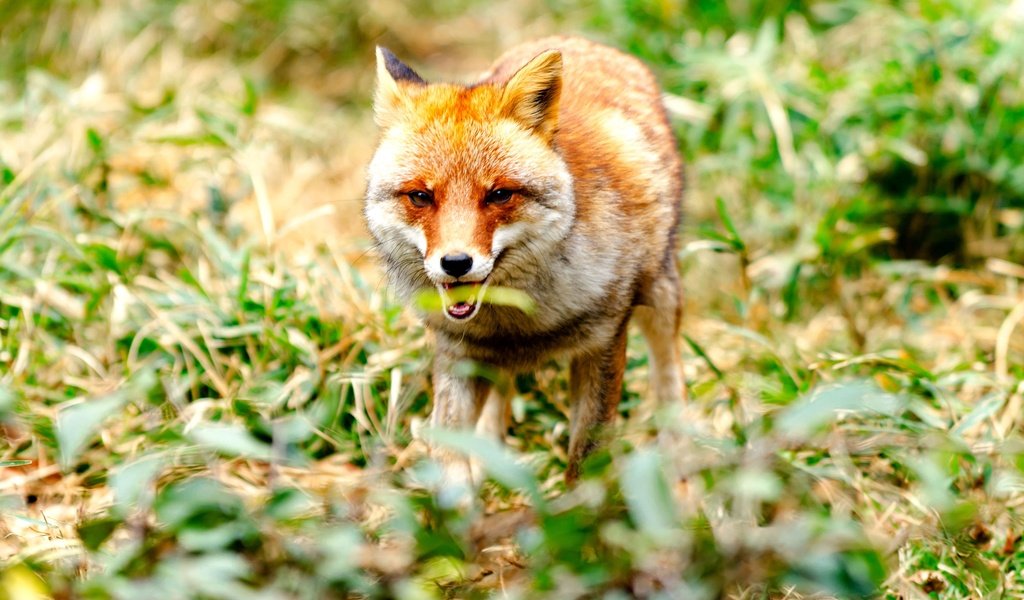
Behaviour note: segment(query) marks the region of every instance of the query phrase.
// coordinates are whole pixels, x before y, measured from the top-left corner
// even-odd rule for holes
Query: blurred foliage
[[[0,3],[0,391],[0,597],[280,598],[387,597],[914,598],[1014,597],[1023,594],[1020,499],[1024,486],[1022,301],[1024,222],[1023,6],[1020,1],[802,2],[775,0],[496,3],[279,0]],[[364,120],[372,82],[372,44],[387,43],[415,64],[480,65],[516,38],[556,31],[581,31],[644,57],[663,81],[688,163],[688,242],[681,251],[692,297],[686,329],[689,405],[653,408],[645,397],[646,357],[637,339],[631,340],[619,435],[587,464],[579,487],[563,487],[567,382],[556,367],[516,378],[511,448],[454,433],[439,440],[480,460],[490,479],[474,506],[452,506],[413,432],[428,408],[424,333],[411,314],[390,301],[364,260],[365,247],[343,248],[331,229],[313,249],[285,247],[286,232],[313,238],[326,212],[292,215],[307,179],[324,179],[341,147],[373,143],[336,114],[354,109]],[[265,212],[279,195],[291,220],[277,222]],[[358,202],[339,203],[337,220],[357,220]]]
[[[777,204],[798,205],[802,195],[810,195],[862,229],[873,225],[891,228],[895,236],[879,248],[880,256],[961,263],[984,256],[1021,257],[1024,221],[1024,142],[1015,130],[1024,112],[1021,62],[1013,58],[1024,52],[1019,3],[929,2],[894,5],[859,2],[812,3],[792,12],[776,11],[755,27],[731,33],[745,15],[762,15],[787,3],[765,3],[734,12],[735,21],[710,10],[707,22],[672,3],[609,2],[593,22],[610,30],[609,37],[660,67],[669,90],[702,103],[701,123],[687,125],[684,135],[691,159],[731,173],[744,172],[747,185],[737,196],[749,200],[759,195]],[[807,214],[791,212],[794,229]]]

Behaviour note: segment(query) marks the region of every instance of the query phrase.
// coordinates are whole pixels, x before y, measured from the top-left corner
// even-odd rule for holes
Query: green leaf
[[[783,484],[775,473],[767,469],[740,468],[730,480],[730,487],[736,496],[759,501],[772,501],[778,499],[784,490]]]
[[[923,503],[941,513],[949,510],[956,505],[956,497],[952,491],[953,478],[943,468],[944,461],[941,453],[934,452],[924,457],[909,458],[906,462],[908,467],[916,474],[918,482],[916,493]]]
[[[478,459],[489,476],[498,483],[510,489],[521,489],[527,492],[534,504],[534,509],[541,510],[544,504],[536,477],[527,467],[520,463],[512,453],[495,440],[478,436],[471,432],[439,429],[428,429],[423,432],[425,439],[444,447]]]
[[[467,569],[463,561],[449,556],[437,556],[427,560],[420,567],[420,571],[415,580],[420,587],[427,592],[464,582],[467,577]]]
[[[147,370],[140,372],[114,392],[61,407],[56,418],[56,434],[60,455],[59,463],[65,469],[72,466],[89,441],[104,421],[118,411],[128,402],[141,396],[154,386],[156,380],[152,371]]]
[[[198,527],[214,527],[226,521],[231,521],[243,511],[242,501],[222,484],[209,478],[195,478],[172,484],[160,492],[155,503],[155,510],[157,518],[168,526],[175,530],[191,526]]]
[[[197,598],[217,598],[221,599],[240,598],[262,598],[273,597],[268,595],[259,595],[257,591],[242,582],[250,578],[252,569],[246,558],[239,554],[228,552],[221,552],[168,558],[156,564],[156,579],[174,587],[164,597]]]
[[[248,247],[243,250],[239,273],[239,280],[237,289],[235,295],[235,300],[239,308],[243,307],[248,294],[248,290],[250,278],[251,266],[251,251]]]
[[[120,410],[129,399],[123,389],[104,396],[86,399],[79,403],[62,407],[58,413],[56,423],[56,435],[60,453],[59,461],[62,468],[67,469],[73,465],[84,448],[103,422],[109,417]]]
[[[86,131],[86,136],[88,144],[92,151],[97,155],[102,155],[104,150],[104,140],[96,130],[90,127]]]
[[[205,424],[196,427],[190,434],[191,438],[201,445],[230,456],[238,456],[268,461],[272,459],[274,453],[269,445],[253,437],[251,433],[243,427],[238,425]]]
[[[886,570],[883,562],[877,551],[870,549],[857,549],[852,551],[823,554],[809,553],[794,565],[787,579],[797,584],[799,588],[817,593],[823,592],[845,598],[872,598],[876,596],[886,576]]]
[[[253,116],[256,112],[259,102],[259,94],[255,83],[251,77],[244,77],[243,80],[245,95],[242,103],[240,107],[240,111],[247,116]]]
[[[699,344],[688,335],[683,334],[684,339],[693,352],[703,360],[715,375],[718,380],[724,380],[724,374],[715,364],[710,357]]]
[[[318,573],[327,580],[347,579],[356,576],[359,571],[359,557],[365,543],[363,536],[355,526],[343,524],[318,532],[319,547],[324,551],[324,558],[317,566]]]
[[[746,247],[731,218],[725,205],[724,200],[720,197],[716,197],[715,204],[720,219],[731,236],[727,238],[723,237],[721,241],[727,242],[735,251],[740,252],[744,251]]]
[[[631,516],[641,530],[655,540],[666,541],[677,536],[678,522],[677,509],[666,483],[662,466],[662,459],[656,452],[649,450],[640,450],[628,457],[622,470],[621,485]]]
[[[1003,392],[995,392],[987,395],[978,402],[976,406],[954,426],[950,433],[953,435],[963,438],[964,434],[996,413],[1005,403],[1007,399],[1007,394]]]
[[[318,503],[304,491],[294,488],[283,488],[274,491],[271,497],[265,505],[266,514],[277,521],[285,521],[298,518],[317,509]]]
[[[782,432],[794,438],[806,438],[820,428],[846,414],[867,414],[893,416],[898,414],[906,407],[906,400],[902,397],[884,392],[871,381],[858,381],[850,383],[822,386],[813,390],[782,410],[776,422],[776,427]]]
[[[78,533],[79,537],[87,549],[91,551],[95,551],[111,536],[118,526],[122,523],[121,519],[110,517],[102,518],[83,522],[78,528]]]
[[[156,143],[165,143],[180,146],[227,146],[226,142],[220,137],[214,134],[210,133],[209,134],[187,135],[177,135],[157,136],[149,140]]]
[[[497,286],[487,286],[482,299],[477,299],[478,286],[465,285],[444,291],[449,303],[466,302],[474,299],[481,303],[518,308],[525,313],[532,314],[536,307],[536,303],[529,294],[519,289]],[[440,312],[444,310],[445,302],[438,290],[431,288],[425,288],[416,293],[414,303],[416,307],[425,312]]]
[[[110,485],[114,493],[115,503],[119,510],[126,512],[137,505],[144,492],[155,480],[165,465],[165,460],[162,456],[150,455],[118,467],[110,477]]]
[[[2,419],[9,413],[14,411],[16,398],[13,390],[6,385],[0,383],[0,419]]]

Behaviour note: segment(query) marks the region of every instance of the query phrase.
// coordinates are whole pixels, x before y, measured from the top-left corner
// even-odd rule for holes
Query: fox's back
[[[556,142],[573,175],[580,219],[591,220],[591,200],[604,198],[607,191],[618,191],[617,208],[642,220],[631,225],[650,234],[652,228],[674,229],[678,222],[682,188],[681,160],[662,102],[659,86],[649,69],[638,59],[613,48],[575,37],[552,37],[525,43],[510,50],[497,60],[485,77],[485,82],[503,82],[533,57],[549,49],[560,50],[563,60],[563,87],[560,99],[558,128]]]
[[[489,83],[505,81],[528,61],[546,50],[560,50],[563,61],[563,89],[560,101],[561,133],[571,136],[574,132],[572,120],[604,110],[615,110],[639,125],[653,144],[667,145],[674,162],[674,143],[661,101],[659,86],[649,69],[636,58],[607,46],[576,37],[550,37],[525,43],[511,49],[497,59],[483,79]]]

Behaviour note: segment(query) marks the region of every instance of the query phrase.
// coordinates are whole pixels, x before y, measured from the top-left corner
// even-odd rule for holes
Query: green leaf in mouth
[[[536,309],[536,303],[530,295],[520,289],[490,285],[486,287],[483,298],[479,298],[481,285],[460,285],[444,291],[448,305],[474,300],[478,303],[514,307],[529,315]],[[431,312],[440,312],[444,310],[445,302],[438,289],[432,288],[424,288],[414,295],[414,305],[421,310]]]

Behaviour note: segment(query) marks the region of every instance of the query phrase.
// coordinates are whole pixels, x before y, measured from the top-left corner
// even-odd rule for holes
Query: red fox
[[[682,186],[681,161],[653,75],[639,60],[606,46],[578,38],[558,37],[527,43],[508,52],[474,85],[428,83],[385,48],[378,48],[375,120],[382,134],[369,167],[365,217],[396,293],[407,300],[423,289],[438,289],[444,299],[444,310],[422,316],[436,338],[431,426],[440,428],[469,429],[501,439],[507,430],[508,407],[502,386],[456,367],[465,360],[489,365],[507,378],[561,356],[570,360],[571,407],[567,481],[576,481],[582,463],[616,413],[626,361],[627,325],[632,316],[649,342],[652,386],[660,402],[681,401],[685,394],[678,337],[682,308],[675,242],[680,222]],[[533,311],[481,302],[488,285],[520,289],[534,300]],[[469,462],[444,450],[431,450],[445,468],[446,483],[472,485],[474,477]]]

